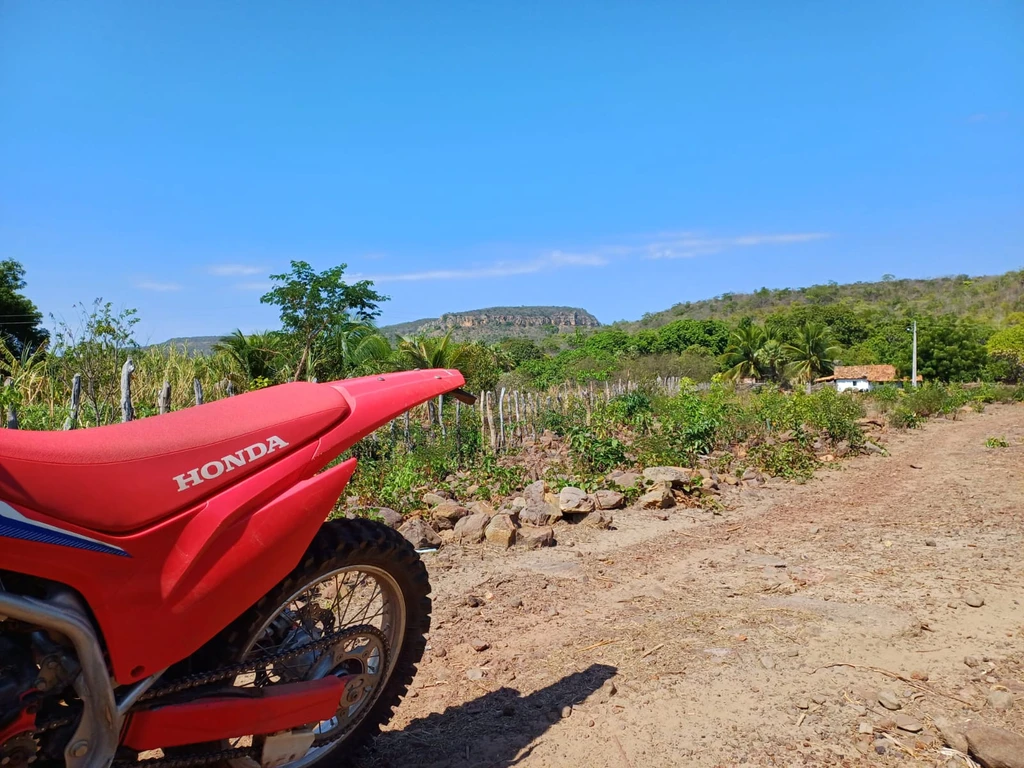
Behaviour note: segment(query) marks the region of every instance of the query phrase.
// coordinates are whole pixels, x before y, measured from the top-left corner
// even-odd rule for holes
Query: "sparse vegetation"
[[[0,407],[17,410],[22,429],[60,429],[68,418],[68,399],[73,375],[81,374],[83,399],[77,427],[117,421],[120,369],[132,357],[137,418],[156,414],[157,392],[168,382],[172,409],[194,404],[193,383],[199,381],[207,401],[300,378],[330,380],[410,368],[457,367],[465,372],[471,391],[513,389],[531,398],[530,434],[548,432],[561,455],[530,467],[524,426],[506,409],[503,438],[494,451],[479,409],[461,409],[431,402],[404,424],[382,429],[354,449],[362,467],[349,491],[365,506],[382,505],[404,512],[415,509],[424,488],[445,488],[480,499],[505,496],[522,488],[529,472],[543,472],[553,483],[596,487],[609,470],[658,465],[706,466],[731,475],[750,467],[779,477],[805,478],[821,463],[865,446],[861,423],[867,406],[897,429],[915,428],[930,416],[956,418],[966,409],[983,410],[988,403],[1024,401],[1024,384],[993,381],[994,372],[1014,372],[1016,320],[998,335],[968,318],[918,316],[922,370],[929,376],[953,379],[988,378],[976,384],[927,382],[919,388],[879,387],[867,395],[803,386],[831,370],[834,361],[886,361],[903,368],[910,359],[906,317],[827,302],[844,292],[804,292],[787,307],[768,301],[761,324],[746,317],[731,328],[719,319],[681,318],[654,328],[583,328],[539,340],[509,337],[497,343],[459,342],[451,331],[439,336],[412,336],[392,342],[371,323],[383,298],[368,283],[344,284],[342,267],[317,274],[299,261],[263,299],[280,306],[283,330],[225,336],[204,355],[175,344],[162,348],[139,348],[134,340],[137,312],[101,300],[78,307],[75,321],[55,320],[52,340],[32,345],[9,338],[0,358],[0,373],[12,383],[3,389]],[[15,263],[12,286],[25,285]],[[734,386],[745,379],[759,382],[756,389]]]

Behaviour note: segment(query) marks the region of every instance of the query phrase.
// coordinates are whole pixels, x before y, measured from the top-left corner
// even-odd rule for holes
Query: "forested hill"
[[[897,279],[888,274],[877,282],[817,285],[804,288],[762,289],[753,293],[727,293],[710,299],[677,304],[667,310],[646,314],[640,321],[615,324],[628,330],[655,328],[682,318],[719,320],[732,324],[745,317],[760,319],[774,313],[803,305],[818,306],[842,304],[858,310],[877,310],[887,313],[903,314],[908,311],[931,315],[952,314],[998,325],[1011,313],[1024,311],[1024,269],[995,276],[972,277],[963,275],[926,279]]]

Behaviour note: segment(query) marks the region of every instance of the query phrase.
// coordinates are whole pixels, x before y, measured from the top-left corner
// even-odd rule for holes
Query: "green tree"
[[[43,316],[34,303],[21,293],[26,286],[24,278],[25,270],[20,263],[12,259],[0,260],[0,340],[16,355],[20,356],[25,349],[33,351],[45,344],[48,338],[48,333],[42,326]]]
[[[373,291],[372,282],[365,280],[346,285],[342,278],[347,265],[343,264],[318,273],[305,261],[291,261],[291,272],[269,276],[277,285],[261,297],[261,303],[278,305],[284,330],[295,336],[300,353],[294,374],[297,380],[308,368],[309,358],[317,341],[332,328],[355,318],[367,323],[380,314],[379,304],[389,298]]]
[[[765,338],[764,329],[753,323],[740,325],[731,335],[727,346],[721,358],[726,379],[737,381],[747,378],[757,378],[762,370],[759,355]]]
[[[702,346],[719,355],[726,349],[729,338],[729,329],[723,322],[712,320],[681,319],[671,322],[657,330],[657,341],[651,352],[675,352],[680,353],[693,346]]]
[[[784,343],[776,335],[770,335],[766,330],[762,343],[755,356],[761,377],[782,384],[788,360]]]
[[[398,350],[409,369],[458,368],[465,351],[464,347],[451,342],[451,330],[442,337],[420,337],[415,339],[403,337],[399,342]]]
[[[465,377],[467,389],[472,392],[478,392],[494,389],[497,385],[501,373],[511,368],[511,360],[503,352],[479,343],[469,343],[462,346],[462,353],[458,362],[458,368]],[[541,360],[542,358],[530,358],[530,360]]]
[[[138,348],[134,338],[134,326],[140,321],[134,308],[115,309],[111,303],[98,298],[88,307],[78,303],[79,322],[74,325],[64,320],[51,316],[55,329],[53,348],[53,360],[61,380],[70,381],[77,372],[82,375],[84,400],[92,407],[96,425],[106,423],[114,419],[119,397],[121,367],[129,355]]]
[[[800,382],[808,382],[832,370],[833,361],[840,352],[839,346],[834,343],[829,329],[823,323],[807,322],[798,329],[794,339],[785,345],[784,351],[789,360],[787,367],[787,374],[790,378]]]
[[[998,363],[1002,369],[1000,377],[1011,381],[1019,381],[1024,379],[1024,325],[1013,324],[995,333],[989,338],[986,346],[988,353],[994,362]]]
[[[976,380],[980,378],[988,362],[988,355],[985,344],[991,332],[988,328],[976,322],[951,315],[922,319],[918,324],[918,371],[927,380],[936,380],[944,382],[959,382]]]
[[[280,380],[283,366],[287,357],[287,339],[283,334],[274,331],[254,333],[247,335],[237,328],[231,335],[221,338],[213,347],[214,352],[223,355],[233,362],[250,383],[257,379],[275,381]]]
[[[543,352],[537,344],[533,340],[524,338],[510,338],[499,342],[498,347],[503,353],[507,355],[513,366],[517,366],[528,360],[538,359],[544,356]]]
[[[819,306],[797,305],[772,313],[766,318],[765,323],[779,326],[787,342],[794,341],[800,328],[809,323],[819,323],[826,326],[835,342],[843,347],[850,347],[865,341],[869,334],[870,321],[863,313],[844,303]]]
[[[374,327],[364,323],[344,322],[329,330],[315,346],[310,365],[311,370],[322,380],[334,380],[395,370],[399,365],[394,351],[387,339]]]

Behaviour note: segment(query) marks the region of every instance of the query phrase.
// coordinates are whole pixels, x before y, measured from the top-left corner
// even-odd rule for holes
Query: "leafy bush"
[[[756,446],[749,452],[749,458],[763,471],[774,476],[790,478],[810,478],[818,464],[813,452],[795,440],[779,443],[763,443]]]
[[[638,441],[637,447],[642,463],[654,463],[694,465],[698,456],[709,453],[728,439],[730,416],[735,415],[737,408],[732,391],[720,386],[713,386],[706,392],[698,392],[692,384],[684,381],[679,394],[674,397],[662,399],[659,404],[657,426],[650,439]]]
[[[985,444],[987,448],[1005,448],[1009,447],[1009,443],[1002,437],[989,437]]]
[[[852,447],[863,444],[863,433],[856,421],[865,415],[863,407],[850,392],[841,394],[829,386],[807,396],[794,396],[806,422],[821,432],[834,444],[844,440],[849,442]]]
[[[634,390],[615,397],[610,400],[608,405],[610,413],[622,424],[633,428],[642,433],[649,432],[653,423],[653,404],[651,396],[641,390]]]
[[[902,404],[890,412],[888,419],[890,426],[897,429],[909,429],[918,427],[924,420],[924,418],[911,409]]]

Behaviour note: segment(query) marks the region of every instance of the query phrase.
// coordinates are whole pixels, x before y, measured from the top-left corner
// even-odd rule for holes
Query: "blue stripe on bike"
[[[87,537],[60,530],[55,527],[29,520],[7,505],[0,502],[0,537],[9,538],[71,548],[124,557],[131,557],[124,550]]]

